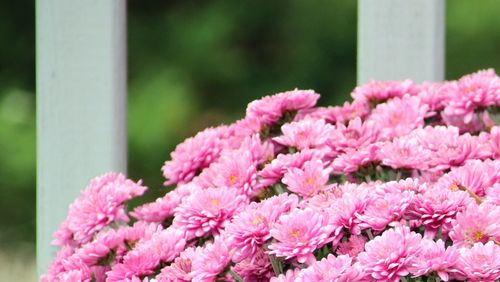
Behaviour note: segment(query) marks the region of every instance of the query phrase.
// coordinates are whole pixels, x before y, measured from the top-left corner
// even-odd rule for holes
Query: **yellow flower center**
[[[263,218],[261,216],[257,216],[253,218],[251,223],[254,225],[255,225],[259,224],[263,222]]]
[[[220,201],[217,199],[211,199],[210,201],[211,205],[215,206],[219,206],[220,205]]]
[[[235,184],[237,180],[237,176],[233,175],[230,175],[229,177],[229,181],[231,184]]]
[[[300,234],[300,231],[295,229],[291,231],[290,234],[291,237],[298,238]]]
[[[453,191],[458,191],[459,189],[458,185],[455,183],[454,183],[448,188]]]
[[[483,239],[484,235],[481,231],[478,231],[474,233],[473,236],[476,241],[481,241]]]
[[[306,184],[310,184],[309,185],[313,183],[314,181],[315,180],[311,177],[309,177],[308,179],[307,177]]]

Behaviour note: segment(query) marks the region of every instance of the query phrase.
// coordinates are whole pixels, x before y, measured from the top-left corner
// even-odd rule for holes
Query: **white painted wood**
[[[56,249],[50,245],[53,233],[66,216],[68,206],[93,177],[112,170],[125,172],[126,168],[126,0],[36,0],[37,46],[37,207],[37,268],[38,274],[44,273],[55,254]]]
[[[410,78],[418,82],[444,80],[444,10],[445,4],[444,0],[358,0],[358,56],[357,63],[359,84],[364,83],[371,79],[386,80],[394,80]]]

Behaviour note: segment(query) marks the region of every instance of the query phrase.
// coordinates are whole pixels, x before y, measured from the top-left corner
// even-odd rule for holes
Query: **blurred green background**
[[[163,180],[160,168],[177,143],[205,127],[241,118],[248,102],[261,96],[295,88],[312,88],[322,94],[321,105],[338,104],[347,99],[350,91],[355,86],[356,56],[356,1],[284,1],[158,1],[130,0],[129,5],[128,40],[129,56],[129,173],[133,179],[142,178],[153,191],[161,189]],[[0,250],[8,251],[25,244],[32,253],[35,237],[35,36],[34,0],[0,1]],[[446,78],[451,79],[484,68],[492,67],[500,72],[500,1],[490,0],[476,1],[456,0],[447,2],[446,31]]]

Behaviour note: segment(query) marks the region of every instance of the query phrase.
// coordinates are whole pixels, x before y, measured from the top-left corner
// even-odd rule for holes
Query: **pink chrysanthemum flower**
[[[324,165],[322,161],[317,159],[315,159],[305,162],[302,168],[290,168],[287,173],[283,176],[282,182],[287,185],[287,189],[303,197],[309,197],[314,195],[318,193],[325,188],[328,181],[331,168],[324,168]]]
[[[299,267],[294,269],[290,269],[276,277],[272,277],[270,280],[270,282],[295,282],[296,279],[300,271]]]
[[[338,184],[327,185],[329,186],[326,189],[315,195],[311,197],[302,200],[299,205],[300,208],[304,208],[308,207],[314,210],[324,212],[331,208],[332,205],[342,197],[342,192]]]
[[[150,223],[138,221],[132,226],[122,226],[115,230],[115,235],[111,231],[108,237],[108,233],[106,233],[102,236],[99,234],[97,238],[103,238],[101,239],[107,246],[111,246],[114,244],[113,240],[120,240],[115,250],[115,258],[117,261],[122,259],[125,254],[130,250],[134,248],[136,244],[140,242],[150,240],[154,234],[161,232],[163,230],[163,226],[159,224],[155,223]]]
[[[500,277],[500,246],[491,241],[485,244],[481,243],[476,243],[470,248],[460,248],[460,258],[456,267],[459,272],[462,279],[467,278],[471,281],[497,281]]]
[[[112,268],[109,266],[96,265],[92,267],[91,266],[92,276],[95,282],[96,281],[106,281],[106,272],[110,270]]]
[[[342,107],[338,106],[331,106],[327,107],[317,107],[298,111],[293,121],[299,121],[307,118],[318,119],[322,119],[329,123],[335,124],[339,119],[339,118],[344,121],[343,117],[339,117],[343,111],[342,112]]]
[[[194,182],[205,188],[208,187],[228,187],[233,188],[248,196],[254,196],[258,192],[257,188],[257,167],[258,163],[253,160],[251,151],[247,150],[236,150],[222,155],[219,159],[208,168],[203,171],[199,178],[197,178]]]
[[[141,185],[141,182],[136,183],[127,179],[123,174],[108,173],[100,177],[94,178],[77,199],[70,205],[67,218],[62,224],[59,230],[54,233],[54,237],[53,244],[61,246],[67,244],[82,244],[90,241],[96,232],[102,230],[114,221],[128,221],[128,217],[125,212],[125,202],[144,193],[147,188]]]
[[[484,203],[494,204],[495,205],[500,206],[500,183],[495,183],[494,185],[486,190],[486,196],[484,199]]]
[[[479,115],[480,114],[470,113],[469,112],[470,120],[464,118],[464,115],[445,115],[444,112],[441,112],[441,116],[444,124],[448,126],[453,126],[459,128],[461,133],[468,132],[473,133],[478,132],[484,129],[484,125]],[[464,121],[467,120],[467,122]]]
[[[271,140],[266,140],[262,141],[259,134],[254,134],[243,139],[240,146],[238,147],[237,151],[241,152],[246,151],[250,152],[252,161],[260,165],[271,160],[275,157],[274,154],[275,146]]]
[[[348,127],[341,123],[337,123],[335,130],[332,133],[332,137],[327,141],[327,145],[334,151],[342,152],[346,152],[347,149],[357,149],[364,146],[374,143],[378,140],[379,134],[380,129],[375,126],[374,122],[368,121],[363,123],[359,117],[358,117],[349,122]]]
[[[305,282],[314,281],[318,282],[337,281],[339,282],[364,281],[364,275],[363,271],[358,264],[352,264],[352,258],[347,255],[341,255],[337,257],[331,254],[324,258],[320,261],[316,262],[307,268],[302,270],[297,276],[296,282]]]
[[[57,281],[56,278],[58,274],[65,271],[65,268],[64,263],[75,251],[74,247],[68,246],[70,245],[65,245],[57,252],[54,259],[50,265],[49,266],[47,273],[43,274],[40,279],[41,282],[48,282]]]
[[[447,103],[458,90],[457,82],[424,82],[420,87],[420,91],[417,95],[421,100],[424,104],[428,105],[431,112],[437,112],[443,110]]]
[[[399,281],[401,277],[407,276],[410,272],[409,269],[414,262],[416,256],[420,251],[420,245],[421,237],[418,233],[411,232],[409,228],[405,226],[401,226],[385,231],[382,235],[376,237],[365,245],[365,252],[358,254],[358,260],[362,268],[370,276],[378,281]]]
[[[144,254],[139,255],[137,252],[133,251],[127,254],[127,262],[114,265],[111,270],[106,273],[107,277],[106,281],[115,282],[123,281],[128,278],[132,278],[134,276],[146,275],[150,275],[154,273],[154,269],[158,266],[160,262],[159,257],[155,254],[148,255]]]
[[[185,231],[187,240],[197,237],[208,235],[218,235],[227,223],[244,205],[246,201],[246,197],[239,194],[237,190],[226,187],[217,188],[199,189],[195,191],[178,206],[175,210],[175,217],[172,225]]]
[[[358,217],[363,214],[366,208],[373,200],[373,196],[369,195],[368,190],[361,187],[357,188],[343,194],[337,201],[333,202],[331,206],[327,211],[333,219],[336,226],[341,226],[347,229],[351,234],[358,235],[361,233],[361,228],[362,220]]]
[[[416,95],[419,91],[419,87],[411,80],[407,79],[402,81],[378,81],[372,80],[365,84],[360,86],[356,87],[351,94],[352,98],[356,101],[365,101],[371,104],[375,105],[386,101],[392,98],[398,97],[402,97],[408,94],[411,95]]]
[[[162,262],[167,263],[173,261],[180,253],[184,249],[186,242],[184,238],[184,232],[173,228],[168,228],[153,235],[150,240],[139,242],[135,247],[135,248],[125,255],[122,263],[115,264],[109,272],[107,272],[107,281],[114,282],[122,281],[127,278],[131,278],[134,276],[141,276],[153,274],[155,270],[160,264]]]
[[[103,267],[105,267],[105,270],[109,270],[109,266],[89,266],[87,263],[74,254],[74,255],[67,259],[62,262],[63,266],[64,266],[64,270],[60,272],[57,276],[61,277],[61,274],[66,273],[70,273],[76,271],[83,270],[82,275],[82,280],[75,280],[78,281],[83,281],[89,279],[93,277],[98,278],[102,278],[101,281],[104,281],[105,274],[101,271]]]
[[[419,171],[420,176],[416,176],[416,178],[424,182],[429,183],[436,183],[444,174],[444,172],[442,171],[427,170],[425,171]]]
[[[500,181],[500,161],[496,160],[494,161],[488,160],[484,161],[474,160],[469,160],[464,166],[456,168],[452,168],[450,172],[438,180],[437,185],[444,189],[459,190],[467,190],[480,197],[485,196],[485,190]]]
[[[486,243],[488,241],[500,242],[500,206],[488,204],[475,205],[475,203],[471,203],[464,211],[457,214],[456,219],[453,223],[453,227],[449,235],[457,247],[466,246],[469,247],[478,242]]]
[[[296,121],[301,120],[307,118],[320,119],[324,119],[326,122],[334,124],[337,123],[341,123],[345,124],[350,121],[358,117],[361,118],[365,118],[370,112],[370,105],[364,101],[353,101],[352,103],[346,102],[341,106],[319,107],[302,111],[299,111],[295,119]]]
[[[444,281],[449,281],[449,274],[455,272],[454,267],[458,261],[459,257],[459,254],[456,248],[452,246],[445,248],[445,243],[441,240],[435,241],[428,239],[423,239],[420,244],[421,248],[421,252],[416,257],[416,258],[412,264],[410,270],[414,277],[417,277],[430,274],[435,273]]]
[[[293,122],[283,125],[281,129],[284,135],[273,138],[273,140],[280,144],[290,147],[294,147],[300,150],[315,148],[321,149],[324,148],[327,141],[332,135],[334,128],[331,124],[327,124],[323,119],[305,119],[297,122]]]
[[[164,185],[169,185],[177,183],[183,184],[188,182],[196,176],[200,171],[208,166],[219,157],[220,153],[226,144],[228,137],[228,126],[218,126],[220,127],[206,129],[200,132],[193,137],[187,139],[176,147],[175,151],[171,152],[171,161],[166,161],[162,168],[163,174],[167,181],[165,181]]]
[[[385,142],[381,147],[379,153],[379,157],[381,160],[383,165],[396,169],[418,169],[422,170],[428,167],[430,156],[430,152],[418,143],[418,140],[409,136],[405,136],[396,138],[390,142]]]
[[[424,194],[418,195],[414,198],[413,203],[409,209],[408,216],[411,219],[419,220],[425,228],[425,237],[430,238],[434,238],[439,228],[441,228],[442,235],[446,237],[452,226],[451,223],[455,218],[457,213],[465,209],[465,208],[472,200],[466,192],[460,191],[454,191],[437,187],[427,190]]]
[[[342,115],[337,119],[337,122],[341,122],[345,123],[350,120],[355,119],[353,118],[359,117],[364,119],[365,118],[370,114],[371,114],[371,110],[370,106],[366,103],[362,101],[354,101],[350,103],[349,102],[345,102],[343,106],[341,107],[342,111]]]
[[[162,222],[169,218],[173,216],[174,210],[182,201],[185,198],[189,195],[191,189],[195,189],[193,184],[184,184],[179,186],[174,190],[168,193],[164,196],[151,203],[148,203],[141,206],[135,208],[130,214],[135,218],[143,221],[150,222]]]
[[[492,154],[495,158],[495,159],[499,159],[500,157],[500,126],[495,126],[491,128],[489,138],[489,144]]]
[[[131,278],[127,278],[122,282],[162,282],[157,280],[157,279],[145,277],[142,280],[141,278],[136,276],[132,276]]]
[[[261,127],[261,123],[259,119],[255,117],[246,117],[244,118],[239,120],[230,125],[231,129],[232,130],[234,135],[240,137],[244,137],[259,133],[262,129]]]
[[[417,139],[418,143],[430,152],[428,163],[431,170],[446,170],[454,166],[462,166],[468,159],[485,158],[491,154],[489,149],[479,141],[476,137],[469,134],[460,135],[457,127],[450,126],[448,127],[441,126],[431,127],[429,126],[422,129],[417,129],[412,132],[411,136]]]
[[[279,195],[268,198],[261,202],[260,203],[260,210],[266,213],[267,218],[272,222],[277,221],[280,217],[280,216],[293,210],[297,207],[299,202],[299,198],[294,194],[290,194],[284,193]]]
[[[236,264],[232,269],[235,272],[245,281],[258,282],[265,282],[269,281],[271,277],[274,277],[274,272],[271,263],[267,254],[262,249],[258,249],[257,253],[253,256],[246,259]]]
[[[87,282],[91,282],[92,280],[91,272],[89,268],[84,265],[81,265],[78,269],[74,269],[67,271],[62,272],[58,274],[57,275],[56,277],[52,277],[51,280],[47,280],[47,281],[54,282],[71,282],[76,281]],[[41,281],[44,282],[44,278],[42,278]]]
[[[201,251],[201,253],[192,260],[192,272],[193,282],[208,282],[215,281],[215,279],[226,267],[230,263],[231,259],[231,246],[227,243],[226,238],[222,237],[216,237],[213,243],[207,244]]]
[[[224,150],[219,159],[202,172],[200,176],[195,178],[192,182],[204,188],[213,187],[231,187],[236,188],[251,198],[256,195],[265,187],[258,183],[257,174],[257,168],[274,157],[274,149],[273,144],[270,140],[262,142],[258,134],[244,138],[237,149],[230,149]]]
[[[259,179],[259,185],[262,187],[266,187],[278,183],[287,171],[292,168],[302,168],[305,162],[314,159],[320,159],[323,157],[323,153],[321,151],[312,149],[314,150],[305,150],[292,154],[280,154],[273,160],[268,164],[258,173]]]
[[[376,143],[365,146],[367,147],[362,147],[357,150],[349,150],[345,153],[338,156],[332,161],[331,165],[333,174],[349,174],[357,171],[361,168],[368,165],[373,163],[376,164],[380,163],[379,152],[382,143]]]
[[[153,233],[162,231],[162,227],[156,224],[149,224],[142,222],[137,222],[132,226],[123,226],[116,230],[115,229],[111,229],[106,232],[99,233],[93,241],[85,244],[75,251],[75,253],[66,259],[66,264],[70,265],[73,264],[83,263],[89,267],[97,265],[105,265],[111,263],[111,261],[107,261],[110,255],[114,256],[117,260],[121,259],[128,249],[134,246],[137,241],[142,240],[147,240],[151,237]]]
[[[387,193],[382,196],[374,198],[364,211],[364,213],[356,216],[362,221],[359,225],[362,229],[370,228],[376,231],[383,231],[388,226],[398,224],[405,214],[413,199],[414,193],[409,191],[405,191],[400,193]]]
[[[156,278],[159,281],[164,281],[168,282],[172,281],[185,282],[189,282],[193,279],[192,270],[192,261],[197,257],[201,255],[201,247],[190,247],[180,253],[179,257],[176,258],[172,264],[163,268]]]
[[[277,223],[274,224],[270,232],[271,236],[275,238],[277,241],[269,245],[270,253],[280,257],[285,257],[286,259],[295,258],[301,263],[309,263],[314,260],[313,251],[332,241],[331,235],[334,230],[334,226],[329,221],[327,214],[316,212],[307,208],[304,210],[297,209],[288,214],[282,215]]]
[[[443,118],[446,121],[451,121],[458,118],[468,125],[473,119],[477,109],[485,108],[496,104],[500,96],[500,79],[496,74],[493,69],[490,69],[463,76],[457,83],[458,89],[458,95],[453,96],[446,107],[443,112]]]
[[[426,117],[428,110],[428,106],[422,103],[418,97],[413,96],[411,97],[406,96],[402,98],[395,98],[383,104],[379,104],[373,111],[368,120],[374,121],[376,125],[381,128],[381,137],[387,138],[391,138],[408,134],[411,130],[424,126],[424,118]]]
[[[226,228],[225,234],[231,239],[235,248],[233,259],[236,263],[257,253],[259,249],[263,246],[265,242],[271,238],[270,231],[271,226],[283,213],[287,213],[298,205],[298,198],[296,195],[280,194],[282,195],[272,197],[259,203],[252,203],[245,208],[245,210],[236,215]]]
[[[270,96],[263,97],[262,99],[251,102],[246,109],[246,117],[257,119],[261,125],[270,125],[278,121],[286,111],[294,112],[298,110],[312,108],[316,103],[320,96],[312,90],[299,90],[294,90],[280,93]]]
[[[234,217],[232,221],[226,228],[226,234],[233,240],[235,247],[235,253],[234,260],[238,262],[246,258],[251,256],[257,252],[271,236],[269,233],[271,223],[272,223],[265,212],[259,209],[262,206],[256,203],[251,203],[245,210]]]
[[[420,179],[416,178],[407,178],[396,181],[392,181],[386,182],[376,186],[376,190],[377,194],[382,196],[387,193],[398,193],[396,192],[402,193],[406,191],[412,192],[416,195],[425,193],[429,189],[428,184]]]
[[[84,245],[79,249],[64,263],[69,264],[82,263],[89,267],[96,265],[99,261],[106,258],[113,251],[112,247],[117,247],[115,246],[109,246],[102,242],[98,240],[95,242],[88,243]]]
[[[298,112],[294,120],[299,121],[307,118],[318,119],[322,119],[331,124],[340,123],[344,124],[358,117],[363,118],[367,116],[370,112],[370,108],[368,104],[363,101],[355,101],[351,103],[346,102],[341,106],[318,107],[310,109],[302,110]]]
[[[351,235],[347,241],[339,243],[338,249],[336,250],[337,254],[342,255],[347,255],[351,257],[356,258],[358,254],[364,251],[364,246],[366,242],[366,238],[364,236],[358,235],[360,236],[352,235]]]

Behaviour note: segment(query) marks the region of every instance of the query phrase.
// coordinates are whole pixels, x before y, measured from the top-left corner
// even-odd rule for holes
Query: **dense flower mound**
[[[456,81],[417,84],[411,81],[373,81],[355,88],[351,95],[354,100],[335,107],[315,107],[320,95],[311,90],[294,90],[265,97],[249,104],[244,118],[232,124],[206,129],[178,146],[162,169],[167,187],[162,197],[131,209],[126,205],[131,199],[142,196],[147,188],[119,174],[110,173],[94,179],[70,207],[68,216],[54,236],[53,243],[61,248],[41,281],[275,281],[499,281],[500,275],[500,79],[492,69],[464,76]]]

